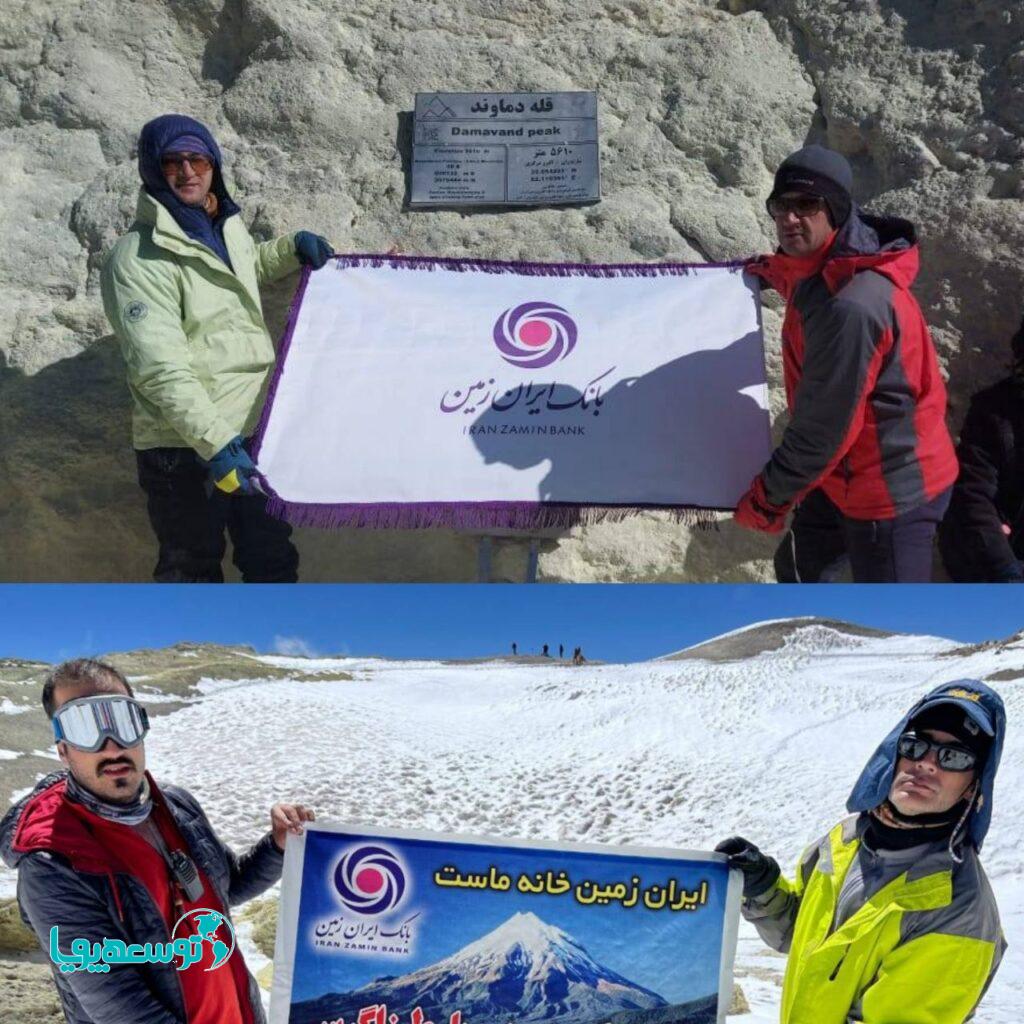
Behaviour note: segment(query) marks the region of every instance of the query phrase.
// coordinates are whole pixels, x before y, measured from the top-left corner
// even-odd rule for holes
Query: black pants
[[[949,488],[929,502],[889,520],[857,520],[844,516],[820,489],[810,492],[796,509],[790,529],[777,549],[774,561],[778,582],[833,582],[850,563],[854,582],[931,582],[934,535],[949,503],[951,492]]]
[[[136,452],[139,482],[147,496],[148,515],[159,542],[159,555],[153,578],[158,582],[224,582],[221,564],[226,548],[225,529],[233,544],[233,561],[245,582],[296,583],[299,555],[290,540],[291,526],[266,514],[264,495],[227,495],[209,486],[207,469],[193,450],[186,448],[157,448]]]

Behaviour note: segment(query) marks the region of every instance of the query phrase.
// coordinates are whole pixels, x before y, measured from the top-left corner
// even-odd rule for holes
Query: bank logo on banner
[[[539,368],[548,366],[568,356],[576,344],[578,331],[576,323],[564,308],[549,302],[534,301],[520,304],[503,312],[493,327],[493,339],[503,358],[513,365],[523,368]]]
[[[481,376],[477,381],[446,390],[438,405],[443,414],[458,413],[473,415],[483,410],[487,418],[463,426],[462,431],[468,435],[499,434],[569,434],[584,436],[585,428],[577,423],[526,424],[514,422],[514,415],[538,416],[543,412],[568,413],[574,409],[598,416],[605,399],[602,393],[606,380],[616,369],[613,365],[577,389],[571,385],[545,380],[541,383],[523,382],[507,387],[492,377]],[[576,322],[565,308],[550,302],[530,301],[506,309],[498,318],[492,330],[492,339],[503,360],[521,369],[544,368],[567,358],[576,346],[579,332]]]
[[[334,883],[341,900],[347,908],[363,915],[377,915],[394,909],[402,900],[406,885],[405,873],[398,858],[386,849],[376,846],[359,846],[347,852],[338,863],[334,875]]]
[[[346,849],[329,877],[334,892],[348,913],[319,921],[315,927],[312,941],[315,947],[371,955],[409,956],[412,951],[414,935],[413,922],[420,914],[415,913],[403,920],[396,921],[387,916],[401,905],[407,893],[408,869],[394,852],[382,846],[361,844]]]

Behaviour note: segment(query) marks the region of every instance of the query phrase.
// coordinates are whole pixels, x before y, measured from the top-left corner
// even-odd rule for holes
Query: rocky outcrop
[[[0,579],[148,579],[154,549],[134,473],[120,360],[98,301],[98,273],[105,253],[130,221],[135,197],[134,139],[145,119],[175,109],[208,122],[223,144],[245,217],[259,237],[305,227],[327,234],[339,249],[584,261],[729,259],[772,245],[763,203],[777,161],[805,141],[823,141],[845,152],[854,165],[861,202],[915,219],[923,235],[923,272],[918,290],[950,379],[954,426],[973,391],[1002,374],[1008,337],[1022,312],[1024,226],[1024,7],[1001,0],[585,0],[420,0],[308,5],[297,0],[56,0],[6,0],[0,32],[0,296]],[[589,208],[506,212],[411,211],[406,205],[413,93],[436,89],[600,89],[603,201]],[[766,578],[771,543],[724,524],[720,531],[690,531],[658,513],[647,513],[623,522],[584,527],[539,541],[539,577],[566,580],[733,580]],[[439,531],[300,531],[304,579],[475,579],[478,561],[477,537]],[[526,541],[510,537],[494,546],[492,577],[522,579],[529,559]],[[774,410],[779,410],[777,302],[766,311]],[[294,282],[284,282],[264,296],[269,318],[278,332]]]

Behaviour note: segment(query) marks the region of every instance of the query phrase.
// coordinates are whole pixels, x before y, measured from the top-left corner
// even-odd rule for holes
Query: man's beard
[[[130,825],[139,824],[147,818],[152,807],[152,798],[148,781],[144,775],[138,787],[129,792],[130,783],[125,778],[125,790],[116,794],[104,795],[97,793],[77,779],[73,773],[68,775],[66,787],[66,794],[71,800],[84,805],[87,809],[102,817]],[[106,764],[115,763],[108,760]]]
[[[115,792],[107,796],[102,796],[90,788],[86,787],[98,797],[117,803],[131,803],[137,800],[143,784],[142,778],[135,783],[131,776],[116,776],[111,781]],[[97,767],[97,777],[102,780],[107,781],[103,773],[105,769],[115,766],[126,765],[136,772],[136,764],[127,758],[115,758],[100,763]]]

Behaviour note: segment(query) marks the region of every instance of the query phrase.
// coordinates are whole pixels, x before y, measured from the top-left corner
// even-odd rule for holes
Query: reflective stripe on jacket
[[[957,865],[944,844],[936,842],[920,860],[869,896],[838,928],[833,929],[842,884],[861,847],[864,817],[855,815],[835,826],[827,836],[804,852],[793,883],[782,877],[770,892],[743,903],[743,913],[770,946],[789,955],[783,988],[780,1024],[960,1024],[969,1019],[995,973],[1005,947],[993,894],[973,846],[963,845],[963,862]]]
[[[115,245],[104,266],[101,279],[104,308],[120,344],[127,366],[128,384],[133,400],[133,440],[135,448],[190,447],[207,460],[237,435],[248,436],[255,427],[262,408],[269,375],[276,359],[275,349],[263,317],[258,287],[299,269],[292,236],[255,244],[239,215],[227,217],[223,232],[234,273],[206,246],[188,237],[162,205],[140,190],[135,224]]]

